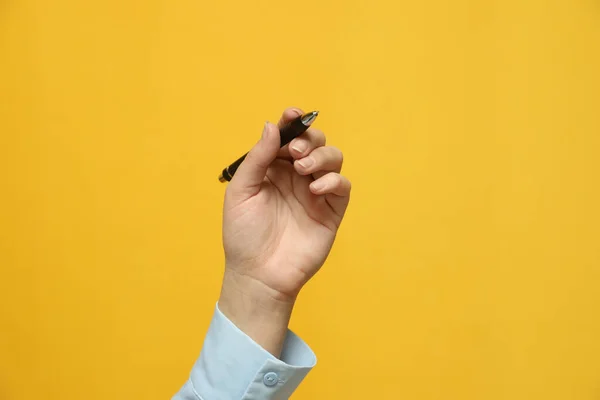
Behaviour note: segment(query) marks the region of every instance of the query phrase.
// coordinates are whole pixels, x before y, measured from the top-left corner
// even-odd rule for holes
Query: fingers
[[[351,182],[345,177],[336,172],[331,172],[324,175],[311,183],[309,187],[311,192],[316,195],[324,195],[328,203],[336,214],[341,217],[344,213],[348,205],[351,188]]]
[[[282,148],[279,152],[277,157],[292,161],[307,154],[315,148],[325,144],[325,135],[320,131],[310,127],[308,130],[290,143]],[[278,123],[278,128],[282,128],[286,124],[299,116],[304,114],[303,110],[295,107],[290,107],[284,111]],[[291,150],[293,146],[298,150]]]
[[[231,193],[242,196],[250,197],[256,194],[260,190],[260,186],[265,178],[268,167],[275,159],[279,150],[280,144],[280,137],[278,128],[274,125],[267,122],[264,127],[261,139],[250,151],[243,162],[239,167],[229,185],[229,189]]]
[[[324,146],[326,143],[326,138],[325,134],[321,131],[313,128],[309,128],[308,130],[298,137],[292,140],[289,144],[289,152],[290,156],[294,159],[299,159],[305,157],[315,149]]]
[[[330,194],[334,194],[338,196],[349,196],[351,189],[351,184],[349,180],[345,177],[339,174],[340,173],[331,172],[326,174],[320,178],[314,181],[310,185],[310,189],[313,194],[319,195]]]
[[[335,147],[331,146],[323,146],[315,149],[306,156],[294,162],[294,167],[297,172],[302,175],[307,175],[312,174],[318,171],[333,172],[340,172],[343,164],[343,155],[341,151]]]
[[[341,151],[335,147],[325,146],[326,140],[324,133],[316,129],[311,128],[280,150],[280,136],[278,127],[273,124],[266,123],[260,140],[250,151],[239,167],[229,185],[228,192],[236,196],[248,198],[257,194],[264,180],[270,165],[285,152],[285,159],[294,161],[293,167],[299,175],[311,175],[314,180],[308,190],[315,195],[323,195],[333,210],[341,216],[344,212],[348,204],[350,189],[350,183],[347,178],[340,175],[343,162],[343,156]],[[282,126],[302,114],[302,110],[295,108],[288,108],[283,113],[277,125]]]

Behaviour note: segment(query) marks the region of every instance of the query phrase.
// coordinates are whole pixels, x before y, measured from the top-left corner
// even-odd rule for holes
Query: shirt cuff
[[[192,389],[199,398],[207,400],[228,399],[248,400],[253,399],[287,399],[316,364],[316,356],[304,341],[288,329],[280,359],[274,357],[233,324],[219,309],[217,304],[200,356],[193,368],[190,377]]]

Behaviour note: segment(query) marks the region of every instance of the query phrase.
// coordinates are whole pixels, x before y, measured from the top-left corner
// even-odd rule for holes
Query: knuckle
[[[337,160],[341,162],[342,160],[343,162],[343,155],[342,151],[339,148],[332,146],[330,148],[331,153],[334,157]]]
[[[314,131],[314,138],[316,143],[321,145],[325,145],[326,143],[326,137],[324,133],[320,130],[316,129]]]
[[[323,167],[329,165],[331,162],[331,156],[330,154],[325,147],[320,147],[322,148],[317,148],[314,152],[314,158],[319,167]]]
[[[246,157],[243,162],[243,163],[250,164],[255,164],[256,152],[255,148],[252,148],[248,153]]]
[[[333,173],[331,178],[335,186],[342,186],[344,182],[343,183],[343,179],[341,175],[336,173]]]

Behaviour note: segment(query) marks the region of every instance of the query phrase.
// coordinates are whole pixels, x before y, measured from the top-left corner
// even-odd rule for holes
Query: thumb
[[[230,190],[235,193],[250,196],[257,194],[266,175],[268,167],[276,159],[280,146],[280,135],[277,127],[273,124],[266,122],[263,130],[261,139],[258,142],[250,151],[236,172],[230,183]]]

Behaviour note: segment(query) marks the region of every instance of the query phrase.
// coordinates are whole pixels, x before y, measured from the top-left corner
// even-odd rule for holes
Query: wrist
[[[270,288],[262,282],[254,278],[239,273],[226,267],[219,302],[219,310],[241,330],[262,347],[276,357],[279,357],[288,330],[288,326],[295,300],[287,296],[282,296],[276,291]]]

